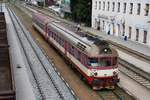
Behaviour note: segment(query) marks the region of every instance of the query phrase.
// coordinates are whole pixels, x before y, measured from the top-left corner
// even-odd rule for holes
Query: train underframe
[[[113,77],[99,78],[95,78],[92,80],[93,81],[89,83],[92,85],[93,90],[107,89],[115,89],[115,85],[119,82],[118,76],[113,76]]]

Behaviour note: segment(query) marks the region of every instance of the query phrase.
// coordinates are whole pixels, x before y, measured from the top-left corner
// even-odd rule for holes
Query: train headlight
[[[99,74],[96,72],[94,72],[94,76],[97,76]]]
[[[96,70],[92,70],[90,74],[90,76],[97,76],[98,74]]]
[[[104,52],[107,52],[107,49],[105,47]]]

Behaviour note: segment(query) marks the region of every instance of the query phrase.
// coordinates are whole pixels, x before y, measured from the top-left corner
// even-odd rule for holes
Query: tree
[[[71,5],[72,17],[75,21],[79,22],[83,22],[87,25],[90,26],[91,24],[91,12],[92,8],[91,10],[92,6],[92,0],[71,0]]]

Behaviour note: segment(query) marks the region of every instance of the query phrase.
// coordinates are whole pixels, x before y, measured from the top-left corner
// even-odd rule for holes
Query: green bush
[[[86,26],[91,26],[91,16],[92,4],[92,0],[71,0],[71,8],[72,14],[71,12],[72,18],[73,20],[80,23],[85,23]]]
[[[44,2],[38,2],[40,1],[37,2],[38,6],[43,7],[44,6]]]

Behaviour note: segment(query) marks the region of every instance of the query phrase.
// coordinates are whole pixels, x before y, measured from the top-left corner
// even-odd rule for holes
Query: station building
[[[126,37],[131,40],[145,45],[150,46],[150,0],[92,0],[92,27],[98,30],[103,31],[107,34],[108,34],[119,37]]]

